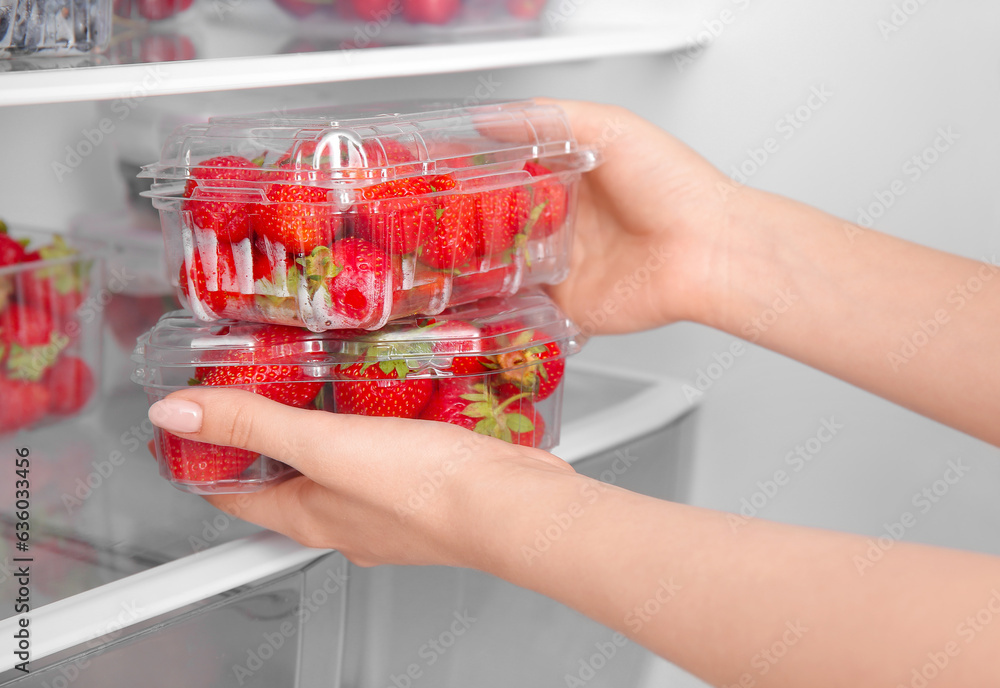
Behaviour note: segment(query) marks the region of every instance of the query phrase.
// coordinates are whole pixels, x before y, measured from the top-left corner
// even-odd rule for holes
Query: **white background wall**
[[[484,75],[499,85],[492,97],[507,98],[540,94],[620,103],[661,124],[725,170],[742,164],[770,136],[781,145],[748,183],[802,200],[851,220],[896,178],[904,181],[907,190],[874,224],[879,230],[974,258],[1000,261],[1000,209],[997,164],[1000,154],[1000,4],[986,0],[925,1],[847,0],[812,4],[793,0],[716,1],[704,16],[715,20],[727,8],[733,19],[706,50],[683,55],[607,60],[557,66],[317,87],[335,101],[355,101],[411,96],[466,96]],[[778,469],[790,470],[785,456],[813,436],[826,418],[844,427],[757,512],[770,519],[879,536],[906,511],[917,519],[905,539],[1000,554],[1000,451],[770,352],[752,347],[719,376],[703,397],[692,500],[697,504],[737,512]],[[75,212],[122,206],[122,183],[114,177],[115,142],[101,146],[79,169],[58,183],[50,167],[54,157],[99,115],[92,103],[0,110],[0,213],[14,220],[59,227]],[[693,380],[733,343],[731,337],[698,326],[681,323],[652,333],[594,339],[581,356]],[[932,142],[938,129],[949,127],[961,137],[917,181],[906,175],[902,166]],[[787,140],[776,128],[776,122],[805,104],[812,88],[823,87],[833,95]],[[942,476],[950,461],[969,467],[966,475],[926,510],[912,499]],[[288,89],[260,93],[260,110],[295,102],[302,93]],[[895,31],[884,36],[879,24],[903,6],[916,11]],[[664,673],[659,684],[683,682],[680,676]]]

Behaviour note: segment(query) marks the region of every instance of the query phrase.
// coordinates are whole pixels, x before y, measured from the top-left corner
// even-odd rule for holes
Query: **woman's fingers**
[[[244,448],[278,460],[321,482],[334,481],[383,480],[406,481],[406,467],[430,464],[447,459],[479,460],[499,449],[506,450],[510,445],[453,425],[421,420],[369,417],[293,408],[244,390],[203,387],[176,392],[151,406],[148,416],[155,425],[184,438],[214,444]],[[563,461],[547,452],[520,447],[518,451],[556,468],[570,468]]]
[[[244,390],[213,388],[180,390],[153,404],[149,411],[149,418],[155,425],[178,436],[197,441],[246,449],[276,458],[304,472],[308,469],[309,458],[313,455],[314,439],[323,418],[319,412],[292,408]]]

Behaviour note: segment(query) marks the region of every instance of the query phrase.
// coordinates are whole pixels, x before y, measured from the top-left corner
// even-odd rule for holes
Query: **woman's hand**
[[[579,144],[600,149],[604,164],[582,176],[571,270],[567,280],[551,288],[552,296],[587,334],[624,333],[649,329],[680,320],[712,322],[724,281],[725,249],[738,207],[735,201],[747,194],[696,153],[659,128],[623,108],[580,102],[539,100],[557,104],[565,110]]]
[[[490,538],[497,526],[486,503],[525,486],[542,490],[550,478],[574,473],[567,463],[542,450],[517,446],[452,425],[433,421],[366,417],[292,408],[243,390],[193,389],[177,392],[150,407],[152,423],[181,437],[256,451],[292,466],[302,474],[257,493],[208,496],[208,502],[232,515],[287,535],[307,546],[337,549],[356,564],[436,564],[485,568],[491,555]]]

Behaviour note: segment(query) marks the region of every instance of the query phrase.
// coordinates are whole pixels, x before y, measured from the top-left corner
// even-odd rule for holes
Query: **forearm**
[[[803,362],[941,422],[1000,446],[1000,273],[1000,267],[940,252],[874,231],[860,228],[793,201],[746,189],[735,202],[737,230],[729,233],[722,279],[711,286],[716,301],[724,305],[709,316],[707,323]]]
[[[862,537],[771,523],[660,501],[602,485],[580,476],[550,474],[539,480],[523,479],[484,498],[484,516],[506,525],[491,534],[483,568],[516,584],[545,594],[589,615],[716,685],[849,687],[910,685],[911,672],[930,662],[927,652],[948,663],[934,682],[935,687],[983,685],[1000,678],[994,651],[1000,644],[1000,561],[980,555],[892,542],[888,551]],[[993,624],[965,621],[992,604]]]

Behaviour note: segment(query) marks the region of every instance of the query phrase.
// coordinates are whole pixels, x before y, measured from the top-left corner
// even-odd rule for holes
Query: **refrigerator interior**
[[[856,0],[834,3],[727,1],[698,3],[702,16],[683,32],[691,39],[708,31],[706,43],[671,52],[519,66],[483,66],[472,72],[379,78],[210,96],[221,108],[239,98],[258,99],[260,111],[318,97],[337,102],[358,102],[408,96],[474,98],[487,87],[494,98],[545,95],[619,103],[665,127],[724,170],[751,185],[795,198],[856,222],[880,211],[872,226],[889,233],[994,264],[1000,249],[1000,206],[992,190],[1000,148],[998,75],[1000,6],[971,0],[918,4],[917,12],[898,14],[899,3]],[[738,513],[748,502],[762,518],[879,536],[907,510],[919,516],[904,539],[999,554],[1000,503],[994,497],[1000,469],[998,450],[773,353],[751,346],[742,357],[726,358],[734,338],[685,322],[655,332],[593,339],[579,358],[630,367],[642,374],[665,374],[693,382],[703,378],[690,502]],[[118,144],[113,135],[68,174],[58,175],[53,166],[100,121],[102,109],[92,101],[0,108],[2,158],[17,162],[4,175],[2,214],[13,221],[57,228],[67,226],[78,212],[121,211],[126,207],[125,182],[117,172]],[[752,505],[762,483],[787,464],[785,457],[813,438],[825,419],[844,427],[824,445],[784,489],[758,507]],[[940,478],[950,460],[970,466],[969,475],[920,512],[913,499]],[[959,138],[915,179],[903,166],[950,127]],[[650,685],[688,686],[700,683],[662,662],[650,677]],[[151,97],[129,112],[140,117],[145,105],[166,99],[197,110],[209,95]],[[885,204],[887,187],[895,179],[905,180],[906,193]],[[760,150],[769,137],[779,145],[762,163]],[[601,50],[599,35],[591,37],[594,54]],[[608,3],[593,0],[580,10]]]

